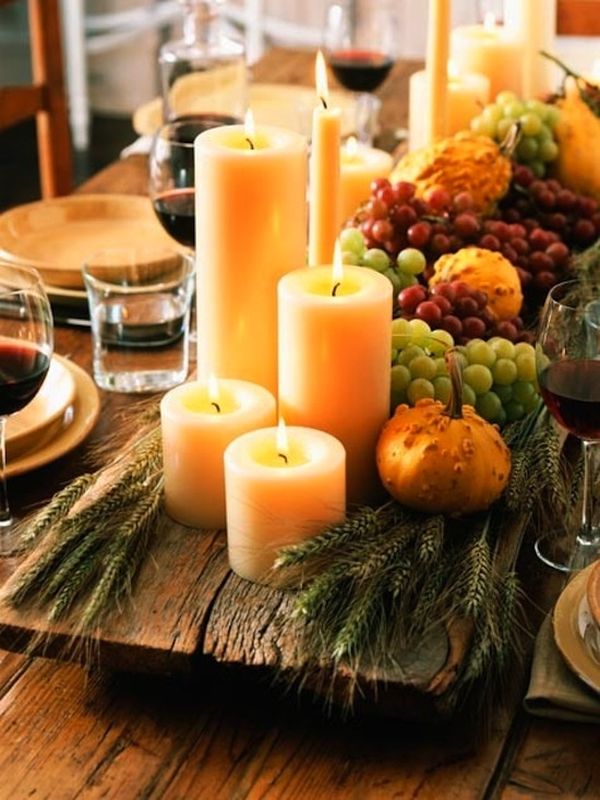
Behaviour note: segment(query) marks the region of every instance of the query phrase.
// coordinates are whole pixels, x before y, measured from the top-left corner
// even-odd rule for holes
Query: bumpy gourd
[[[600,116],[596,115],[582,97],[577,79],[571,76],[566,79],[564,87],[565,95],[555,103],[562,110],[554,132],[560,150],[554,165],[554,173],[561,183],[576,192],[592,196],[600,200],[600,126]]]
[[[471,406],[461,406],[462,384],[458,360],[454,357],[449,360],[449,368],[452,381],[452,393],[448,406],[428,398],[418,401],[414,407],[400,405],[381,433],[376,450],[378,470],[384,486],[395,499],[408,507],[422,511],[459,516],[486,509],[500,496],[508,481],[511,465],[510,453],[497,428],[481,418]]]
[[[424,194],[427,190],[436,186],[442,186],[453,195],[466,191],[471,193],[475,210],[483,212],[488,211],[507,192],[511,178],[511,162],[502,152],[498,144],[488,137],[479,135],[466,131],[462,131],[454,136],[443,139],[433,145],[410,152],[403,157],[392,172],[391,181],[407,180],[416,184],[418,196]]]
[[[523,296],[517,270],[502,254],[482,248],[469,247],[461,249],[455,253],[442,256],[434,263],[434,272],[429,282],[431,287],[440,282],[459,280],[486,293],[488,297],[488,308],[497,320],[507,320],[518,316],[523,302]]]

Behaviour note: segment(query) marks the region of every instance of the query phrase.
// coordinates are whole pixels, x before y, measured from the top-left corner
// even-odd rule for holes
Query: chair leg
[[[69,117],[73,144],[76,150],[85,150],[89,143],[89,124],[90,120],[88,91],[87,86],[87,65],[85,47],[84,16],[83,0],[61,0],[64,49],[66,65],[67,86],[69,102]]]

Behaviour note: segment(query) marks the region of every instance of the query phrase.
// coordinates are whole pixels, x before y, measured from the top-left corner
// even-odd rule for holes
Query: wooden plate
[[[154,214],[149,198],[138,196],[111,194],[75,195],[40,201],[16,207],[0,215],[0,256],[10,261],[27,264],[36,268],[46,283],[58,287],[83,289],[81,265],[93,253],[110,248],[142,246],[146,249],[180,249],[163,229]]]
[[[249,86],[249,104],[254,114],[256,123],[274,125],[291,129],[306,135],[310,135],[312,112],[316,104],[316,94],[314,88],[289,84],[256,83]],[[163,108],[161,98],[155,98],[134,111],[132,123],[135,131],[140,135],[153,135],[163,122]],[[347,135],[355,130],[355,100],[352,94],[338,90],[329,90],[329,105],[342,108],[342,134]]]
[[[6,435],[7,455],[9,462],[47,437],[47,433],[51,430],[57,433],[63,425],[63,419],[67,408],[73,404],[76,392],[75,381],[71,372],[57,357],[53,357],[46,378],[39,391],[30,403],[20,411],[8,417]]]
[[[70,372],[75,384],[75,396],[73,404],[68,407],[63,415],[61,429],[49,438],[45,439],[32,450],[27,451],[8,463],[6,474],[9,478],[23,474],[52,462],[77,447],[88,435],[94,427],[100,411],[100,399],[98,391],[92,379],[84,370],[64,357],[54,356],[56,360]]]
[[[576,575],[567,585],[560,596],[556,604],[553,617],[554,637],[557,645],[567,664],[576,675],[590,688],[596,692],[600,693],[600,665],[594,662],[584,643],[578,629],[578,621],[580,602],[585,593],[588,578],[595,565],[591,565]]]

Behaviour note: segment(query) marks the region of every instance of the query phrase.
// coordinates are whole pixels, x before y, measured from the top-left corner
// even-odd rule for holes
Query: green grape
[[[409,325],[412,338],[415,343],[418,342],[427,341],[431,334],[431,328],[427,323],[419,319],[414,319],[409,321]]]
[[[472,388],[475,394],[479,395],[489,391],[493,383],[492,376],[489,368],[480,364],[469,364],[463,371],[463,379],[466,384]]]
[[[539,146],[536,138],[527,136],[523,136],[519,142],[516,149],[516,153],[519,160],[528,162],[535,158],[538,153]]]
[[[502,408],[501,402],[497,395],[493,391],[489,391],[477,397],[475,409],[486,420],[490,422],[496,420]]]
[[[408,366],[413,359],[426,355],[423,349],[417,345],[411,344],[400,352],[397,359],[397,363]]]
[[[342,264],[347,265],[358,266],[360,263],[360,257],[356,254],[350,251],[342,251]]]
[[[364,238],[360,230],[356,228],[345,228],[340,234],[339,239],[342,250],[346,252],[350,252],[355,254],[360,258],[362,257],[366,250]]]
[[[437,357],[433,359],[436,366],[436,375],[441,376],[447,376],[447,369],[445,359],[442,357]]]
[[[392,347],[400,351],[410,343],[411,339],[411,333],[408,320],[401,318],[396,318],[391,322],[392,340]]]
[[[513,359],[516,353],[516,346],[511,342],[509,340],[502,337],[493,337],[488,340],[487,344],[493,349],[498,358],[504,358]]]
[[[362,257],[362,265],[380,272],[384,272],[391,267],[391,260],[385,251],[377,248],[372,248],[367,250]]]
[[[385,270],[382,274],[389,279],[392,285],[394,297],[396,297],[403,288],[398,275],[394,269],[390,268]]]
[[[445,404],[449,401],[452,389],[451,381],[449,377],[444,375],[439,375],[433,379],[434,394],[435,398]]]
[[[492,385],[492,391],[498,396],[502,404],[504,405],[512,399],[512,386],[508,386],[497,384]]]
[[[509,90],[504,90],[498,93],[495,100],[497,104],[504,106],[517,100],[517,95],[513,92]]]
[[[560,110],[557,106],[550,104],[546,104],[546,118],[545,122],[552,130],[559,119],[561,114]]]
[[[529,413],[536,409],[540,402],[540,398],[536,391],[525,404],[524,402],[525,413]]]
[[[403,365],[396,365],[391,368],[391,388],[394,393],[404,394],[412,379],[409,369]]]
[[[514,400],[510,400],[504,407],[504,410],[506,414],[507,421],[516,421],[523,418],[525,415],[525,410],[523,405]]]
[[[502,141],[507,135],[514,123],[513,119],[507,118],[503,118],[497,123],[496,130],[496,135],[495,137],[496,141]]]
[[[398,351],[399,352],[397,348],[392,347],[391,354],[391,363],[394,364],[398,355]]]
[[[551,140],[543,142],[539,145],[538,154],[539,158],[544,162],[549,162],[553,161],[557,158],[559,150],[558,146],[555,141]]]
[[[436,365],[431,357],[424,355],[412,359],[409,364],[410,375],[414,378],[424,378],[431,381],[436,376]]]
[[[540,178],[544,177],[546,170],[544,162],[540,160],[536,159],[528,162],[528,165],[536,177]]]
[[[482,340],[474,339],[469,342],[467,346],[467,358],[470,364],[480,364],[486,367],[491,367],[494,362],[496,361],[497,355],[493,348],[487,343]]]
[[[492,367],[491,370],[493,376],[494,382],[500,385],[511,385],[517,378],[517,367],[514,361],[504,358],[499,358]]]
[[[494,421],[499,427],[501,427],[506,423],[507,419],[507,415],[503,407],[502,407],[498,415]]]
[[[522,132],[525,137],[533,137],[538,134],[542,126],[542,121],[539,115],[531,111],[528,111],[522,115],[519,120]]]
[[[545,142],[553,140],[553,135],[551,130],[546,124],[542,124],[541,128],[536,137],[541,146]]]
[[[397,268],[399,272],[408,274],[413,276],[422,273],[426,266],[426,259],[422,252],[414,248],[405,248],[399,252],[396,261]]]
[[[485,107],[482,112],[481,116],[494,123],[498,123],[503,117],[503,109],[500,105],[494,104],[490,104]]]
[[[525,100],[525,107],[528,112],[531,112],[539,117],[542,122],[546,120],[548,115],[547,111],[548,107],[546,104],[539,100],[535,99]]]
[[[532,395],[537,396],[537,393],[533,384],[527,381],[517,380],[512,387],[512,391],[513,399],[524,406],[528,403]]]
[[[407,390],[407,397],[410,404],[415,405],[418,400],[425,398],[434,398],[434,387],[431,381],[423,378],[415,378],[410,384]]]
[[[535,358],[533,355],[526,353],[518,353],[515,358],[515,362],[517,370],[518,379],[522,381],[528,381],[530,382],[536,380],[537,376]]]
[[[534,357],[536,352],[534,347],[530,344],[526,342],[519,342],[513,346],[514,353],[514,357],[521,354],[528,354]]]
[[[406,273],[397,272],[397,279],[402,289],[407,288],[418,283],[418,279],[414,275],[410,275]]]
[[[442,354],[455,345],[454,344],[453,336],[443,329],[439,329],[431,332],[425,343],[425,347],[433,354],[438,355]]]
[[[474,407],[476,403],[476,395],[472,388],[468,385],[464,384],[462,390],[462,403],[465,404],[470,405]]]
[[[522,101],[516,99],[511,102],[504,104],[504,116],[508,118],[515,120],[519,119],[525,111],[525,107]]]
[[[481,115],[472,119],[470,123],[471,130],[478,135],[483,135],[494,139],[496,128],[496,124],[493,120],[487,119]]]

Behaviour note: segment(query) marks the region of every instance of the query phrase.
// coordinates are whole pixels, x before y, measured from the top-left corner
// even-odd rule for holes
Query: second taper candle
[[[342,270],[340,261],[335,272],[331,266],[306,268],[289,273],[279,281],[279,411],[290,424],[316,428],[330,433],[341,441],[347,451],[347,479],[348,501],[354,503],[368,502],[376,495],[379,484],[376,470],[375,447],[380,430],[389,416],[392,300],[392,285],[386,277],[368,268],[344,266]]]

